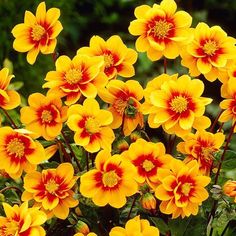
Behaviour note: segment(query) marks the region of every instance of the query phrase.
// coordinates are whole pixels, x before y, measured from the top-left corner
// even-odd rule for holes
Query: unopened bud
[[[123,153],[121,152],[125,151],[129,149],[129,145],[127,141],[123,139],[124,140],[119,140],[116,144],[116,146],[120,153]]]
[[[131,142],[135,142],[137,139],[142,138],[142,136],[140,132],[136,131],[132,132],[130,136]]]
[[[87,235],[90,231],[88,225],[84,222],[80,220],[79,220],[75,226],[75,228],[76,232],[81,233],[85,235]]]
[[[156,198],[152,195],[154,194],[149,193],[145,193],[141,198],[141,204],[143,208],[148,210],[152,210],[156,209],[156,203],[157,205]]]

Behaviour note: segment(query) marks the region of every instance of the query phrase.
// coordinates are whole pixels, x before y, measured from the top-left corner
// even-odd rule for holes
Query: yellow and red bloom
[[[138,191],[138,185],[135,179],[136,175],[134,166],[128,161],[123,160],[120,155],[111,156],[110,152],[103,150],[98,153],[96,157],[95,162],[96,169],[91,170],[81,176],[80,181],[81,181],[80,190],[81,194],[86,197],[91,198],[94,203],[99,206],[104,206],[108,204],[115,208],[119,208],[123,207],[126,203],[126,197],[130,196],[134,194]]]
[[[34,15],[29,11],[25,11],[24,23],[18,24],[13,28],[12,33],[15,38],[13,43],[13,47],[16,51],[21,52],[27,52],[27,60],[29,64],[34,64],[38,54],[40,52],[44,54],[49,54],[54,52],[56,46],[57,40],[56,38],[62,30],[62,26],[58,19],[60,15],[60,10],[57,8],[50,8],[47,12],[45,2],[41,2],[38,6],[36,11],[36,15]]]
[[[182,136],[187,134],[191,131],[192,127],[196,129],[204,129],[210,126],[210,119],[204,116],[203,115],[205,111],[205,106],[210,103],[211,103],[212,99],[203,97],[201,97],[204,89],[204,85],[202,81],[195,79],[191,80],[190,76],[183,75],[176,80],[172,79],[164,82],[159,90],[152,91],[150,94],[150,101],[152,105],[146,112],[153,113],[152,121],[157,129],[161,125],[167,133],[172,134],[174,133],[179,136]]]
[[[44,95],[40,93],[34,93],[29,96],[28,100],[29,106],[22,107],[20,111],[21,115],[21,122],[26,125],[26,129],[32,131],[35,138],[41,136],[47,140],[53,140],[56,136],[60,134],[62,127],[63,123],[67,117],[67,107],[62,105],[61,99],[54,96]]]
[[[224,184],[223,189],[224,194],[230,197],[234,198],[234,202],[236,203],[236,181],[234,180],[229,180]]]
[[[14,130],[10,127],[2,127],[0,130],[0,148],[1,162],[1,166],[9,175],[11,177],[15,179],[19,178],[22,174],[23,171],[28,172],[35,170],[37,165],[46,159],[47,159],[45,153],[43,146],[37,141],[35,141],[26,134],[18,132],[17,130]]]
[[[130,77],[134,76],[135,72],[133,65],[137,59],[137,53],[135,50],[128,48],[123,42],[121,38],[117,35],[113,35],[106,41],[98,36],[94,36],[91,38],[89,47],[83,47],[78,50],[76,54],[83,54],[91,56],[103,56],[104,60],[104,65],[103,70],[108,80],[112,79],[116,79],[117,75],[124,77]]]
[[[205,188],[210,182],[210,177],[202,176],[199,170],[199,166],[196,160],[191,161],[186,164],[179,160],[173,158],[170,164],[168,169],[159,169],[157,175],[161,183],[155,190],[155,195],[158,199],[162,201],[160,205],[160,211],[165,214],[172,214],[172,218],[176,218],[180,216],[183,218],[186,216],[188,217],[191,215],[197,215],[199,207],[203,201],[207,199],[209,195]]]
[[[109,236],[118,236],[116,235],[123,236],[135,235],[142,236],[158,236],[160,235],[159,230],[159,229],[155,227],[150,225],[149,221],[145,219],[140,219],[140,216],[137,216],[132,219],[131,219],[126,223],[125,228],[124,228],[117,226],[112,228],[109,234]]]
[[[24,187],[25,191],[22,195],[22,200],[27,201],[33,199],[36,205],[46,212],[49,218],[53,216],[62,219],[66,219],[69,213],[69,209],[78,205],[78,201],[73,197],[74,193],[72,189],[75,184],[78,177],[74,176],[74,170],[73,166],[69,163],[62,163],[55,169],[47,169],[42,171],[42,173],[36,171],[28,173],[24,178]]]
[[[129,27],[129,31],[132,35],[139,36],[136,42],[136,47],[137,51],[142,52],[146,52],[149,59],[153,61],[158,60],[164,55],[166,58],[173,59],[179,56],[181,47],[189,41],[190,35],[190,27],[192,22],[192,18],[187,12],[183,11],[177,11],[177,6],[174,0],[164,0],[159,4],[155,4],[151,7],[147,5],[141,5],[136,8],[134,13],[137,19],[131,22]]]
[[[66,56],[61,56],[57,59],[55,63],[56,67],[56,71],[52,71],[48,72],[45,79],[47,81],[43,86],[43,88],[49,88],[49,94],[59,97],[66,97],[66,104],[69,105],[76,103],[81,96],[81,94],[86,97],[91,98],[95,98],[97,94],[97,89],[103,87],[107,84],[107,79],[105,75],[101,72],[103,64],[104,64],[103,57],[90,57],[86,55],[76,55],[72,60]]]
[[[113,115],[113,121],[111,127],[114,129],[119,128],[123,123],[123,131],[125,136],[130,135],[132,131],[136,129],[137,126],[143,127],[143,116],[140,110],[141,105],[139,101],[143,98],[143,89],[138,81],[130,80],[125,82],[118,80],[112,80],[107,84],[106,88],[100,89],[98,92],[99,97],[104,101],[110,105],[108,109]]]
[[[78,104],[71,106],[68,110],[68,119],[67,124],[69,128],[75,132],[74,139],[76,144],[84,147],[86,151],[91,152],[98,152],[101,148],[106,150],[111,151],[111,145],[115,138],[114,131],[108,126],[112,123],[113,119],[112,113],[106,110],[100,109],[99,104],[95,99],[91,98],[84,101],[83,106]]]
[[[7,203],[3,203],[3,208],[5,212],[6,216],[5,217],[1,216],[0,217],[0,235],[3,236],[29,236],[33,235],[44,236],[47,234],[41,225],[45,223],[47,219],[47,217],[45,213],[41,211],[36,207],[28,208],[28,202],[25,202],[19,206],[17,205],[11,206]]]
[[[199,168],[203,175],[209,175],[210,170],[213,164],[214,159],[214,155],[220,148],[223,144],[225,139],[225,135],[222,133],[218,133],[214,134],[209,132],[203,131],[198,131],[194,134],[190,133],[190,134],[183,138],[185,142],[180,142],[177,146],[177,150],[182,153],[186,155],[186,157],[184,161],[186,163],[192,160],[197,160],[198,164],[199,164]]]
[[[126,158],[131,161],[132,164],[136,167],[137,173],[137,181],[142,184],[146,182],[150,187],[155,188],[159,182],[157,178],[157,172],[159,168],[166,168],[173,157],[165,153],[165,148],[163,144],[161,142],[157,143],[148,142],[143,139],[138,139],[138,140],[130,145],[129,149],[121,154],[124,158]]]
[[[230,78],[227,83],[225,83],[223,88],[221,96],[225,98],[220,104],[220,107],[225,110],[223,112],[220,116],[218,121],[223,122],[232,121],[233,125],[236,121],[236,87],[235,78]],[[236,132],[236,128],[235,126],[234,132]]]
[[[74,234],[73,236],[96,236],[98,235],[92,232],[91,232],[87,234],[79,233]]]
[[[9,69],[7,68],[2,68],[4,69],[0,70],[0,107],[4,109],[9,110],[16,108],[20,103],[21,101],[20,96],[17,92],[13,90],[9,90],[8,87],[12,78],[15,76],[13,75],[9,75]]]
[[[201,22],[197,26],[193,32],[194,38],[189,44],[186,49],[181,54],[182,59],[181,64],[186,67],[189,68],[191,76],[197,76],[203,74],[207,80],[212,81],[222,77],[221,73],[223,73],[226,65],[229,59],[235,58],[236,49],[235,45],[236,41],[234,38],[230,37],[218,26],[214,26],[210,28],[206,23]]]

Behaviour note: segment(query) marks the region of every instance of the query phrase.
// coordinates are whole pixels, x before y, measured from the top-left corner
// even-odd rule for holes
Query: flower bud
[[[76,232],[81,233],[85,235],[87,235],[90,231],[88,225],[84,222],[80,220],[79,220],[75,226],[75,228]]]
[[[236,181],[229,180],[224,184],[223,189],[224,194],[230,197],[234,197],[234,202],[236,202]]]
[[[130,136],[131,142],[135,142],[137,139],[142,138],[142,136],[140,132],[136,131],[132,132]]]
[[[119,152],[122,153],[124,151],[128,150],[129,149],[129,145],[126,140],[123,139],[119,140],[116,144],[116,146]]]
[[[154,194],[152,194],[148,192],[149,193],[145,193],[141,198],[141,204],[143,208],[148,210],[152,210],[156,209],[156,198],[152,195]]]

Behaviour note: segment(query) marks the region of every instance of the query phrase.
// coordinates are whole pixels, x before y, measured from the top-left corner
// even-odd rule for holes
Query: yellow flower
[[[9,127],[2,127],[0,130],[0,148],[1,162],[1,166],[12,178],[16,179],[21,176],[23,171],[28,172],[36,169],[36,165],[47,159],[45,153],[43,146],[37,141],[32,140],[28,135],[20,132]]]
[[[203,131],[198,131],[194,134],[190,133],[190,134],[183,138],[185,142],[180,142],[177,146],[177,150],[182,153],[186,155],[186,157],[184,161],[186,163],[192,160],[197,160],[198,164],[199,164],[199,168],[203,175],[209,175],[210,170],[213,164],[214,156],[214,155],[220,148],[223,144],[226,136],[221,133],[217,133],[215,134],[208,132],[201,130]]]
[[[192,127],[196,129],[204,129],[210,126],[210,119],[204,116],[203,115],[205,111],[205,105],[211,103],[212,99],[208,98],[201,97],[204,89],[204,85],[202,81],[195,79],[191,80],[190,76],[183,75],[177,79],[170,79],[166,81],[162,84],[160,89],[155,90],[150,93],[149,97],[151,105],[153,105],[146,109],[146,113],[153,114],[152,119],[148,120],[154,123],[154,126],[151,122],[151,127],[153,126],[157,128],[161,125],[167,133],[182,136],[187,134],[191,131]]]
[[[49,218],[55,215],[58,218],[62,219],[66,219],[69,213],[69,209],[78,205],[78,200],[74,199],[72,188],[75,184],[77,179],[74,175],[74,171],[73,166],[69,163],[62,163],[55,169],[47,169],[42,171],[42,173],[35,171],[28,173],[24,178],[24,187],[25,191],[22,195],[22,200],[27,201],[33,199],[36,206],[39,206],[42,210],[46,212]]]
[[[165,149],[164,145],[160,142],[156,143],[148,142],[143,139],[138,139],[138,140],[130,145],[129,149],[121,154],[124,158],[126,158],[131,161],[131,162],[136,168],[138,177],[136,178],[138,182],[143,184],[146,181],[149,186],[153,188],[155,188],[159,182],[157,178],[157,172],[159,168],[163,168],[167,167],[169,162],[170,162],[172,157],[170,155],[166,154],[165,153]]]
[[[68,110],[68,119],[67,124],[71,130],[75,131],[74,139],[76,144],[84,147],[86,151],[91,152],[98,152],[101,148],[106,150],[111,151],[111,145],[115,138],[114,132],[109,126],[113,120],[112,113],[106,110],[100,109],[99,104],[95,99],[90,98],[84,101],[83,106],[77,104],[71,106]]]
[[[146,52],[149,59],[153,61],[158,60],[164,55],[166,58],[173,59],[179,56],[181,47],[189,41],[190,36],[190,32],[189,28],[192,22],[192,18],[187,12],[183,11],[177,11],[177,6],[174,0],[164,0],[159,5],[155,4],[151,7],[147,5],[141,5],[136,8],[134,13],[137,19],[131,22],[129,27],[129,31],[132,35],[139,36],[136,42],[136,47],[137,51],[142,52]]]
[[[3,203],[3,208],[5,212],[6,216],[7,217],[0,216],[0,235],[3,236],[32,236],[30,235],[44,236],[46,235],[45,231],[41,225],[45,223],[47,219],[47,217],[45,213],[41,211],[36,207],[28,208],[28,202],[24,202],[22,205],[18,206],[19,205],[14,205],[13,207],[6,203]]]
[[[140,216],[137,216],[132,219],[131,219],[125,224],[125,228],[124,228],[117,226],[112,228],[109,234],[109,236],[129,236],[133,235],[138,236],[160,236],[158,228],[151,226],[150,225],[149,221],[145,219],[140,219]]]
[[[92,232],[91,232],[87,234],[79,233],[74,234],[73,236],[96,236],[98,235]]]
[[[113,35],[106,41],[98,36],[93,36],[90,41],[90,47],[83,47],[78,50],[76,54],[83,54],[91,56],[103,56],[104,60],[104,65],[103,70],[108,80],[112,79],[116,79],[117,75],[124,77],[132,77],[135,73],[133,65],[137,59],[137,53],[132,49],[126,47],[121,38],[117,35]]]
[[[229,180],[224,184],[223,189],[224,194],[230,197],[233,197],[234,199],[235,204],[236,202],[236,181],[233,180]]]
[[[224,86],[222,86],[223,89],[221,94],[225,99],[220,103],[220,107],[225,110],[223,112],[220,116],[218,121],[223,122],[232,121],[233,125],[236,121],[236,96],[235,98],[236,91],[236,87],[235,78],[230,78],[227,83],[226,82]],[[236,128],[235,126],[234,132],[236,132]]]
[[[104,206],[108,204],[115,208],[119,208],[123,207],[126,203],[126,197],[130,196],[134,194],[138,191],[138,185],[135,179],[136,175],[134,166],[129,162],[122,159],[120,155],[116,155],[112,156],[107,150],[103,150],[98,153],[96,157],[95,162],[96,169],[91,170],[81,176],[80,182],[81,180],[80,190],[81,194],[86,197],[91,198],[94,203],[99,206]]]
[[[76,55],[72,60],[66,56],[60,56],[56,61],[56,71],[52,71],[48,72],[45,79],[47,81],[43,86],[43,88],[49,88],[48,94],[59,97],[66,97],[66,104],[69,105],[76,103],[81,96],[81,94],[89,98],[95,98],[97,94],[97,89],[105,86],[107,82],[106,76],[101,72],[103,64],[104,64],[103,57],[90,57],[86,55]]]
[[[0,107],[4,109],[9,110],[16,108],[20,103],[21,101],[20,96],[17,92],[13,90],[9,90],[8,87],[12,78],[15,76],[13,75],[9,75],[9,69],[7,68],[2,68],[4,69],[0,70]]]
[[[155,195],[158,199],[162,201],[160,205],[160,211],[165,214],[172,214],[172,218],[176,218],[180,216],[183,218],[186,216],[188,217],[191,215],[197,215],[199,206],[202,202],[208,198],[208,193],[204,187],[210,183],[210,177],[200,175],[198,162],[194,160],[186,164],[181,161],[176,159],[172,159],[168,169],[159,169],[157,175],[161,183],[155,190]]]
[[[39,52],[45,54],[49,54],[54,52],[57,42],[56,38],[62,30],[62,26],[58,19],[60,15],[60,10],[57,8],[50,8],[47,12],[45,2],[41,2],[38,6],[36,11],[36,15],[34,15],[29,11],[25,11],[24,23],[18,24],[13,28],[12,33],[15,38],[13,43],[13,47],[16,51],[21,52],[27,52],[27,60],[29,64],[34,64],[37,56]]]
[[[193,32],[194,38],[184,51],[181,54],[182,59],[181,64],[186,67],[189,68],[191,76],[197,76],[203,74],[207,80],[212,81],[216,80],[218,78],[224,77],[224,69],[229,59],[235,58],[236,49],[235,45],[236,41],[234,38],[230,37],[218,26],[214,26],[210,28],[206,23],[201,22],[197,26]]]
[[[62,101],[54,96],[44,95],[40,93],[34,93],[29,96],[28,100],[29,106],[24,107],[20,110],[21,116],[21,122],[26,125],[26,129],[34,132],[34,136],[37,137],[43,136],[47,140],[53,140],[56,136],[60,134],[62,127],[63,123],[66,119],[67,111],[67,107],[62,105]]]
[[[139,109],[141,105],[139,101],[143,98],[143,89],[138,81],[130,80],[125,82],[118,80],[112,80],[107,84],[106,88],[100,89],[98,92],[99,97],[111,106],[107,109],[113,114],[113,121],[111,127],[114,129],[119,128],[123,123],[123,131],[125,136],[130,135],[132,131],[136,129],[137,126],[143,127],[143,116]]]

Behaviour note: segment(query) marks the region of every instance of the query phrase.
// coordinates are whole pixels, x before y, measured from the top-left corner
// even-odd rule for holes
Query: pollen
[[[107,68],[111,67],[114,63],[114,59],[112,55],[110,54],[104,54],[103,57],[104,55],[105,68]]]
[[[155,25],[152,29],[153,34],[160,39],[163,39],[168,36],[169,31],[173,28],[173,24],[169,23],[165,20],[160,20],[156,22]]]
[[[6,224],[3,230],[4,230],[3,235],[10,236],[17,235],[19,230],[19,223],[14,220],[7,220]]]
[[[204,52],[208,55],[211,56],[213,56],[218,48],[217,43],[215,41],[209,40],[207,41],[206,41],[203,47]]]
[[[50,179],[45,185],[46,190],[47,190],[50,194],[55,195],[57,190],[58,190],[59,186],[59,183],[58,185],[54,179]]]
[[[65,77],[66,81],[70,84],[77,84],[82,78],[82,72],[80,70],[76,69],[70,69],[67,73],[66,71]]]
[[[155,166],[150,160],[145,160],[142,164],[142,166],[145,170],[147,172],[151,171]]]
[[[91,134],[92,134],[96,133],[100,131],[100,126],[99,122],[92,117],[90,117],[86,120],[85,125],[85,127],[88,133],[89,132]]]
[[[122,115],[124,112],[128,104],[129,103],[125,100],[121,99],[117,99],[113,104],[113,108],[117,111],[116,112]]]
[[[111,171],[104,173],[102,179],[102,181],[105,187],[111,187],[109,188],[116,186],[118,183],[120,179],[120,178],[114,171]]]
[[[38,41],[41,40],[46,33],[46,31],[41,25],[37,24],[36,24],[32,27],[31,36],[34,41]]]
[[[188,196],[192,187],[192,184],[190,183],[184,183],[181,187],[181,191],[183,195]]]
[[[41,117],[42,123],[50,123],[53,119],[53,117],[51,111],[47,110],[43,110],[41,114]]]
[[[176,112],[179,113],[186,111],[187,109],[188,102],[187,99],[181,96],[177,96],[175,97],[171,100],[170,107],[171,105],[171,110]]]
[[[25,150],[25,146],[23,142],[17,138],[14,138],[8,143],[6,148],[8,153],[11,155],[15,155],[16,157],[20,157],[24,156]]]

